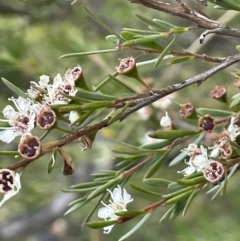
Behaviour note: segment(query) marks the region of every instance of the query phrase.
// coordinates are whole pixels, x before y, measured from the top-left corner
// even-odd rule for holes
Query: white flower
[[[118,218],[118,216],[114,213],[121,211],[127,211],[127,207],[126,209],[128,203],[133,201],[130,194],[127,193],[126,189],[123,189],[123,191],[119,185],[112,191],[108,189],[106,190],[110,193],[112,200],[109,200],[110,204],[108,204],[108,205],[103,202],[102,203],[105,207],[100,208],[98,212],[98,216],[99,218],[103,218],[105,221],[110,220],[117,220]],[[111,226],[104,227],[104,233],[109,233],[113,227],[115,225],[109,225]]]
[[[197,145],[193,143],[189,144],[188,148],[183,149],[182,151],[186,153],[190,156],[190,158],[188,162],[185,161],[186,164],[190,166],[181,171],[178,171],[178,173],[183,173],[185,177],[186,176],[187,176],[195,172],[195,171],[199,172],[204,170],[204,169],[208,164],[207,148],[206,150],[201,144],[200,148],[197,148]]]
[[[160,125],[163,127],[171,127],[172,123],[172,122],[169,116],[168,117],[168,113],[166,110],[165,114],[166,115],[162,117],[160,121]]]
[[[231,117],[231,119],[229,127],[227,129],[228,132],[230,137],[231,141],[235,141],[237,136],[240,135],[240,128],[236,125],[234,123],[236,118],[235,117]]]
[[[0,127],[1,131],[0,132],[0,140],[5,141],[3,142],[9,143],[16,137],[20,135],[22,136],[26,134],[30,134],[31,130],[34,128],[35,114],[33,106],[33,102],[31,100],[27,100],[21,97],[17,99],[12,98],[8,100],[12,100],[14,104],[17,110],[17,112],[12,106],[8,105],[3,109],[3,113],[4,117],[8,120],[0,120],[0,121],[7,122],[11,126],[9,127]]]
[[[7,169],[0,169],[0,193],[2,193],[5,195],[0,203],[0,207],[9,199],[18,193],[21,188],[20,178],[20,174],[14,172],[14,171]]]

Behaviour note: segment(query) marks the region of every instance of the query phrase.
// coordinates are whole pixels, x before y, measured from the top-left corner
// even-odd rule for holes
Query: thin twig
[[[240,54],[228,57],[225,61],[216,66],[201,74],[188,79],[184,81],[159,90],[152,90],[153,94],[150,92],[143,94],[137,95],[132,97],[124,98],[124,102],[125,101],[130,101],[135,99],[135,106],[127,108],[127,110],[117,119],[121,121],[128,117],[129,115],[146,106],[164,97],[165,96],[184,88],[190,85],[195,84],[199,85],[209,78],[209,77],[235,63],[240,62]],[[73,134],[68,137],[61,140],[50,143],[43,143],[43,154],[51,152],[57,147],[61,147],[75,140],[84,135],[88,135],[101,129],[105,127],[109,126],[109,122],[111,119],[110,117],[94,125],[86,127],[85,129],[80,130]],[[8,169],[15,170],[21,167],[24,167],[35,160],[28,160],[24,159],[24,160],[7,167]],[[136,100],[140,96],[144,98]],[[123,101],[122,98],[120,102]]]

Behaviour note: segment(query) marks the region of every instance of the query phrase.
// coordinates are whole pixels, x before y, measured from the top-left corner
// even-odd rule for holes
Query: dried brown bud
[[[181,104],[181,108],[179,112],[180,116],[184,118],[188,118],[192,116],[193,116],[194,113],[195,113],[195,109],[193,105],[190,103],[186,103],[182,105]],[[194,115],[194,117],[195,116],[197,115]]]
[[[223,86],[215,86],[214,90],[211,91],[211,97],[225,103],[227,102],[227,91],[225,87]]]
[[[68,68],[66,72],[64,78],[66,81],[67,82],[71,82],[71,79],[74,83],[75,81],[75,86],[79,87],[86,90],[90,90],[90,89],[86,84],[83,74],[81,66],[78,65],[72,69]]]
[[[221,163],[210,159],[207,165],[203,170],[204,177],[210,182],[212,183],[216,183],[222,180],[224,176],[224,168],[222,164]]]
[[[221,158],[224,159],[228,159],[232,156],[233,152],[233,147],[228,143],[226,143],[222,145],[221,150]]]
[[[56,120],[56,115],[54,111],[50,108],[46,107],[41,111],[40,112],[37,116],[36,121],[37,126],[42,129],[51,129],[54,125],[55,124],[57,119]]]
[[[134,57],[132,56],[125,58],[120,60],[120,63],[118,67],[116,67],[117,72],[121,74],[127,74],[133,71],[136,71],[137,70],[136,66],[136,62]]]
[[[28,135],[26,135],[22,137],[18,146],[18,150],[21,156],[25,158],[26,159],[31,160],[36,158],[40,155],[41,151],[41,143],[40,139],[36,136]]]
[[[240,78],[236,79],[234,81],[234,86],[238,88],[240,88]]]
[[[215,123],[213,118],[209,115],[204,115],[203,117],[199,118],[198,125],[200,129],[207,132],[211,132],[215,127]]]
[[[92,140],[87,136],[85,135],[83,136],[78,139],[78,144],[81,149],[81,151],[83,151],[91,148],[92,146]]]
[[[74,164],[72,161],[72,159],[70,155],[61,148],[58,149],[60,155],[62,156],[64,160],[63,167],[63,174],[66,175],[71,175],[73,174],[75,169]]]

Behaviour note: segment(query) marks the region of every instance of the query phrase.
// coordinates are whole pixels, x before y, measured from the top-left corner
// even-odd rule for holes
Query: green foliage
[[[226,78],[231,79],[229,72],[224,69],[240,61],[239,53],[233,56],[228,48],[215,48],[215,43],[204,44],[206,49],[196,54],[189,46],[198,36],[193,30],[192,24],[186,27],[186,22],[175,21],[172,16],[161,15],[161,19],[156,18],[155,13],[150,11],[145,14],[133,16],[133,7],[124,3],[110,2],[81,5],[77,0],[70,9],[70,2],[54,1],[22,4],[21,8],[27,11],[26,17],[12,18],[10,23],[3,25],[0,53],[2,83],[17,97],[31,98],[26,91],[29,86],[29,81],[36,81],[39,75],[46,74],[55,76],[58,72],[63,73],[66,66],[77,66],[80,61],[84,74],[71,86],[77,93],[69,94],[66,90],[59,94],[66,103],[44,103],[50,87],[35,86],[36,90],[41,92],[40,98],[35,98],[32,104],[43,102],[56,116],[56,123],[48,130],[34,129],[34,135],[39,136],[42,143],[40,154],[32,159],[20,158],[20,148],[13,144],[8,151],[3,145],[0,155],[4,157],[2,168],[8,168],[22,173],[23,187],[30,185],[29,190],[23,190],[22,201],[29,195],[26,204],[19,204],[18,209],[30,213],[41,201],[47,203],[61,190],[75,195],[65,213],[72,233],[78,238],[80,217],[85,216],[81,221],[82,225],[97,229],[113,225],[127,233],[118,240],[124,240],[134,233],[137,239],[142,233],[146,239],[154,240],[155,233],[148,233],[148,227],[159,227],[155,220],[173,219],[181,215],[189,215],[189,219],[196,226],[195,216],[189,210],[204,206],[199,202],[205,193],[213,193],[212,199],[227,193],[229,185],[235,188],[232,178],[239,168],[239,95],[230,84],[225,86],[228,94],[221,98],[215,97],[225,93],[211,91],[216,83],[220,85],[226,84]],[[62,177],[54,192],[49,191],[45,201],[41,193],[46,189],[45,176],[49,173],[48,181],[54,181],[59,172],[70,176],[75,170],[77,178],[67,185]],[[215,22],[199,13],[191,19],[193,12],[179,6],[189,19],[197,22],[202,31],[208,28],[203,24],[214,24],[208,30],[214,30]],[[114,199],[116,188],[129,184],[130,188],[126,191],[135,199],[128,207],[124,200],[119,202]],[[102,221],[96,220],[98,211],[104,200],[105,206],[110,198],[109,213],[114,209],[114,213],[105,217]],[[187,119],[177,113],[183,107],[182,103],[191,102],[194,107],[194,114]],[[215,33],[230,36],[239,36],[239,30],[229,28],[219,25]],[[158,126],[163,110],[168,110],[172,124],[165,126]],[[175,239],[185,233],[178,218],[171,225],[177,228],[174,233]],[[228,9],[238,10],[237,3],[227,0],[216,3]],[[105,139],[114,139],[116,144],[107,151]],[[174,105],[163,105],[164,98],[170,94]],[[133,225],[128,233],[121,224],[127,222]],[[11,127],[12,123],[1,120],[1,127]],[[21,26],[22,32],[15,33],[14,28],[16,23]],[[234,74],[236,87],[240,75],[237,69]],[[27,179],[28,175],[38,183],[31,186]],[[170,3],[170,10],[164,12],[177,15]],[[115,68],[119,57],[126,61]],[[134,66],[130,65],[126,56],[135,60]],[[189,240],[193,240],[194,234],[188,228]],[[119,72],[120,67],[131,71],[125,73]],[[208,202],[201,211],[209,210],[210,206]],[[135,10],[141,13],[144,6],[139,7]],[[122,198],[127,197],[126,193],[121,189]],[[146,110],[146,118],[139,110]],[[76,114],[74,120],[70,119],[70,114]],[[180,167],[184,160],[188,166]],[[217,54],[226,57],[210,57]],[[211,76],[211,82],[203,83]],[[67,80],[68,69],[63,78]],[[10,162],[9,157],[13,160],[16,155],[18,159]],[[144,227],[145,233],[141,232],[140,227]],[[168,232],[165,239],[171,239]],[[77,144],[86,152],[82,153]],[[76,78],[74,70],[71,78]],[[221,213],[221,203],[217,214]],[[216,40],[222,41],[218,34]],[[18,144],[22,144],[24,135]],[[39,168],[45,172],[36,172]],[[135,220],[143,216],[139,222]],[[89,178],[89,168],[92,174]],[[41,157],[42,162],[36,161]],[[94,231],[93,235],[100,235]],[[133,67],[136,72],[132,73]]]

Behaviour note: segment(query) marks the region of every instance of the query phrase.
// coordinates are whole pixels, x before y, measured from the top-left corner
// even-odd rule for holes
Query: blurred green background
[[[144,17],[163,19],[179,26],[191,26],[190,22],[136,5],[131,4],[126,0],[107,0],[103,1],[95,0],[78,1],[72,6],[70,1],[58,0],[42,2],[15,0],[8,1],[0,0],[0,76],[9,80],[26,91],[30,81],[38,81],[40,75],[45,74],[54,77],[57,73],[64,74],[66,68],[81,64],[88,86],[96,85],[115,71],[119,59],[131,55],[136,56],[140,53],[132,51],[59,59],[62,54],[103,49],[111,49],[116,47],[104,39],[109,33],[90,18],[82,9],[82,3],[112,28],[116,32],[120,32],[123,27],[149,29],[135,15],[144,13]],[[78,211],[65,217],[63,215],[68,203],[78,196],[74,194],[62,194],[61,189],[75,183],[91,181],[90,173],[113,167],[114,159],[109,148],[114,144],[111,140],[115,138],[136,145],[148,141],[145,137],[148,132],[159,128],[159,120],[164,114],[160,103],[147,109],[145,119],[141,113],[132,115],[122,123],[118,123],[100,132],[92,149],[82,153],[76,142],[64,148],[70,152],[77,168],[76,173],[73,177],[66,177],[62,175],[62,161],[58,161],[51,174],[47,174],[47,166],[51,156],[46,156],[31,164],[22,175],[22,191],[1,208],[0,223],[0,240],[49,241],[80,241],[117,240],[138,222],[137,218],[122,225],[115,226],[110,234],[104,235],[102,230],[92,230],[88,228],[81,228],[81,224],[91,207],[91,203]],[[173,220],[165,221],[159,224],[159,220],[167,209],[163,208],[157,209],[141,228],[127,240],[196,241],[216,241],[220,239],[231,241],[240,240],[240,231],[239,226],[240,216],[239,212],[240,206],[238,188],[239,177],[235,175],[228,187],[227,195],[211,200],[211,194],[205,195],[206,190],[196,198],[186,217],[180,216]],[[159,88],[180,82],[214,66],[214,64],[196,60],[168,67],[164,61],[155,69],[153,65],[148,65],[139,69],[140,74],[146,82],[153,83],[154,88]],[[227,108],[210,98],[210,93],[216,84],[227,86],[229,95],[237,93],[232,84],[234,79],[230,74],[236,66],[230,68],[215,76],[205,83],[198,87],[192,86],[180,91],[174,96],[174,100],[179,103],[192,102],[198,107],[202,106],[214,108]],[[197,53],[218,56],[232,55],[236,52],[235,47],[238,43],[237,39],[216,36],[200,49]],[[132,194],[134,201],[128,206],[134,209],[146,206],[158,200],[151,197],[145,197],[128,187],[128,192]],[[178,41],[186,50],[198,38],[201,30],[189,32],[179,37]],[[101,90],[121,96],[129,94],[114,83],[110,83]],[[158,172],[160,176],[172,178],[176,177],[176,171],[184,169],[184,165],[171,168],[165,168]],[[14,95],[0,82],[1,103],[0,107],[4,108],[7,103],[7,98]],[[178,125],[182,121],[177,112],[179,108],[175,104],[167,108],[174,122]],[[217,20],[224,12],[214,10],[211,4],[205,11]],[[17,159],[6,157],[1,157],[1,167],[15,163]],[[128,84],[141,92],[141,88],[134,80],[122,79]],[[17,142],[10,145],[1,143],[1,149],[16,149]],[[240,23],[237,16],[228,23],[232,26],[236,26]],[[132,183],[141,181],[141,174],[134,176]],[[157,58],[156,54],[144,56],[142,60]],[[52,135],[52,139],[60,138],[62,134],[57,132]],[[96,213],[92,219],[98,220]],[[191,3],[194,8],[196,3]]]

